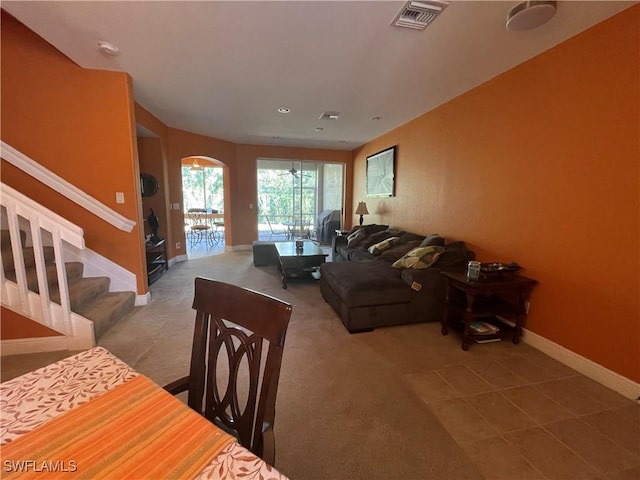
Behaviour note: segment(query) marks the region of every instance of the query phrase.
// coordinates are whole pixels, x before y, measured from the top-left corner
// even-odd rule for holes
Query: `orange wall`
[[[137,169],[137,155],[134,139],[132,89],[130,76],[122,73],[82,69],[46,42],[3,11],[2,16],[1,49],[2,139],[85,192],[129,219],[138,222],[140,205]],[[138,276],[138,293],[147,291],[139,221],[130,233],[119,230],[3,161],[2,166],[2,182],[30,195],[35,200],[83,228],[87,247],[114,261]],[[124,192],[125,204],[115,204],[115,192]]]
[[[60,333],[50,329],[49,328],[12,311],[4,307],[1,307],[0,340],[5,340],[40,337],[57,336],[61,335]]]
[[[640,6],[635,6],[372,142],[354,152],[355,166],[354,203],[364,198],[366,156],[397,144],[396,197],[383,199],[366,198],[370,215],[367,222],[388,222],[415,232],[443,234],[450,240],[463,239],[483,261],[516,261],[525,267],[524,274],[540,280],[533,294],[526,328],[636,382],[640,381],[639,234],[640,97],[639,58]]]

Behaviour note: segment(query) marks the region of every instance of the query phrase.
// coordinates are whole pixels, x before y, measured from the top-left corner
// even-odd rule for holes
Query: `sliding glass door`
[[[329,209],[337,211],[337,217],[341,216],[343,192],[343,166],[339,164],[331,164],[319,162],[289,161],[270,159],[259,159],[257,173],[258,197],[258,228],[260,239],[276,236],[283,238],[303,237],[316,239],[318,235],[318,221],[323,211]]]

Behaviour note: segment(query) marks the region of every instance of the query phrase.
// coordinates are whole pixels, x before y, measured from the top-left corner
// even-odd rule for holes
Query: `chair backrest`
[[[272,464],[275,457],[275,441],[273,435],[276,398],[285,337],[292,310],[291,305],[278,299],[252,290],[218,281],[197,277],[195,281],[193,308],[197,311],[189,378],[188,401],[189,406],[236,437],[242,445]]]
[[[202,208],[192,208],[187,210],[190,221],[190,225],[192,229],[198,229],[209,228],[209,225],[207,221],[207,213],[206,209]]]
[[[270,230],[271,234],[274,235],[283,235],[287,233],[283,230],[281,231],[277,230],[274,230],[269,218],[266,214],[265,217],[265,218]]]
[[[265,218],[271,232],[272,233],[274,233],[274,231],[268,216],[265,215]]]

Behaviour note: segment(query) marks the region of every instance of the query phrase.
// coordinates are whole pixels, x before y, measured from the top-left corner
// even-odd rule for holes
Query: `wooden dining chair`
[[[276,400],[285,337],[292,310],[291,305],[278,299],[256,291],[214,280],[198,277],[195,281],[195,291],[193,307],[196,311],[195,327],[189,375],[175,381],[163,388],[172,394],[188,391],[188,406],[236,437],[243,446],[272,465],[275,459],[275,441],[273,432]]]

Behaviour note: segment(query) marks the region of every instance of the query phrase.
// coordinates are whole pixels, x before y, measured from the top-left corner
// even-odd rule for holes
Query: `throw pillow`
[[[364,227],[360,225],[356,225],[351,228],[346,235],[347,237],[358,230],[363,228]]]
[[[427,235],[420,245],[421,247],[432,246],[443,246],[445,245],[445,241],[443,237],[442,237],[437,234],[430,234],[432,235]]]
[[[365,230],[362,228],[360,228],[349,235],[348,234],[347,240],[347,244],[348,248],[356,246],[361,241],[366,237]]]
[[[364,248],[368,248],[371,246],[389,238],[399,236],[404,233],[394,229],[389,228],[384,230],[373,233],[368,233],[367,238],[360,243],[360,246]],[[369,231],[366,228],[365,231]]]
[[[393,263],[391,267],[398,268],[403,268],[424,269],[429,267],[435,263],[438,258],[444,251],[444,247],[438,246],[429,246],[425,247],[419,247],[412,250],[405,255],[400,259]]]
[[[411,250],[418,247],[421,241],[414,241],[406,243],[401,243],[399,239],[397,244],[387,250],[383,251],[380,256],[376,257],[378,259],[387,262],[392,263],[399,259]]]
[[[465,243],[462,241],[457,241],[451,243],[446,246],[445,251],[438,260],[438,265],[440,269],[458,268],[466,265],[469,260],[474,260],[475,256],[474,252],[467,249]]]
[[[369,247],[368,252],[374,255],[378,255],[389,248],[398,241],[399,237],[390,237],[386,239]]]
[[[422,235],[415,234],[410,232],[405,232],[400,238],[400,242],[398,243],[407,243],[413,241],[418,240],[421,242],[426,238]]]

